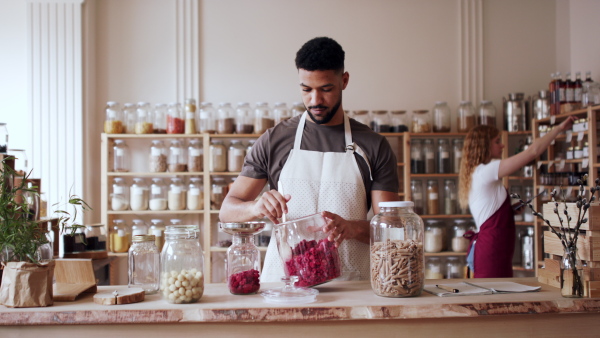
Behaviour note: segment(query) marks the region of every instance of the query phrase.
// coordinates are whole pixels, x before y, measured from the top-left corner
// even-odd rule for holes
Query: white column
[[[30,165],[34,170],[32,176],[42,178],[42,190],[46,192],[49,204],[49,212],[57,208],[51,205],[58,202],[66,203],[70,193],[82,196],[83,131],[82,126],[82,8],[83,0],[27,0],[27,7],[29,71],[29,105],[28,116],[30,135],[27,136]]]
[[[470,100],[475,107],[483,97],[483,30],[482,19],[483,15],[482,4],[482,0],[461,0],[460,16],[461,30],[461,100]]]
[[[199,79],[200,75],[199,46],[199,11],[198,0],[176,0],[176,23],[177,27],[176,31],[177,45],[177,100],[183,103],[185,99],[190,98],[200,99]]]

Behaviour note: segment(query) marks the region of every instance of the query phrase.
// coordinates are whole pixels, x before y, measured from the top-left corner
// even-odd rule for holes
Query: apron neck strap
[[[293,149],[298,150],[300,149],[303,133],[304,128],[308,114],[306,110],[301,117],[299,123],[296,133],[295,138],[294,145]],[[344,129],[345,137],[346,151],[354,151],[354,145],[352,141],[352,135],[351,131],[350,122],[348,117],[344,112]]]

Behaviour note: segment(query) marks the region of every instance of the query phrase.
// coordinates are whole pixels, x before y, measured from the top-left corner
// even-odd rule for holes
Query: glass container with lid
[[[131,232],[131,236],[144,235],[148,234],[148,227],[146,223],[143,220],[139,219],[136,219],[132,220]]]
[[[183,111],[181,105],[178,103],[173,102],[168,105],[167,110],[167,134],[183,134],[185,130],[185,123]]]
[[[453,235],[451,244],[451,248],[453,252],[465,252],[468,250],[470,243],[469,239],[465,238],[464,234],[469,230],[468,225],[464,220],[458,219],[454,220],[453,231]]]
[[[187,154],[188,158],[187,165],[187,170],[190,172],[201,172],[203,169],[203,152],[202,141],[198,139],[191,139],[188,144],[188,150]]]
[[[496,126],[496,109],[492,102],[488,100],[482,100],[478,107],[478,111],[477,120],[479,125],[483,125]]]
[[[166,150],[162,141],[160,140],[152,140],[150,148],[149,159],[149,172],[167,172],[167,161]]]
[[[252,134],[254,130],[254,119],[253,112],[248,102],[239,102],[236,109],[236,134]]]
[[[159,219],[152,219],[151,221],[151,225],[149,229],[149,234],[155,236],[155,244],[160,253],[161,249],[162,250],[164,243],[164,238],[163,234],[164,228],[165,226],[163,221]]]
[[[86,246],[86,251],[107,251],[106,240],[107,240],[106,231],[104,224],[90,224],[85,226]]]
[[[187,192],[187,210],[199,210],[203,209],[204,203],[204,189],[202,179],[193,176],[190,180]]]
[[[104,132],[108,134],[116,134],[123,133],[124,129],[123,124],[123,119],[122,112],[119,102],[110,101],[106,103],[105,111]]]
[[[160,290],[164,299],[168,302],[177,304],[186,303],[195,303],[202,297],[204,289],[204,255],[200,243],[199,234],[199,230],[197,226],[182,225],[180,226],[167,226],[164,233],[165,237],[165,243],[161,252],[160,260],[161,264],[161,271]]]
[[[216,112],[214,108],[210,102],[202,102],[199,110],[197,120],[196,118],[197,124],[197,131],[201,133],[214,134],[216,133]]]
[[[136,113],[135,134],[153,134],[153,116],[150,103],[145,102],[139,102],[136,109]]]
[[[217,134],[233,134],[235,129],[235,112],[230,103],[226,102],[219,103],[219,106],[217,112]]]
[[[410,141],[411,143],[410,147],[411,161],[411,174],[421,174],[425,173],[425,155],[423,149],[423,141],[419,139],[414,139]]]
[[[427,180],[427,191],[426,195],[427,207],[427,214],[431,215],[435,215],[440,214],[439,209],[439,197],[438,180]]]
[[[424,244],[424,248],[425,252],[432,253],[436,253],[441,252],[444,248],[444,241],[445,243],[443,224],[441,224],[436,220],[427,220],[425,225]]]
[[[129,209],[129,199],[130,201],[129,193],[129,189],[126,187],[124,179],[116,176],[113,180],[111,199],[111,209],[114,211],[123,211]]]
[[[135,130],[137,118],[136,105],[132,103],[125,103],[124,106],[123,113],[124,133],[133,134],[135,133]]]
[[[406,297],[419,296],[423,290],[424,280],[423,227],[423,220],[413,212],[413,202],[407,201],[399,202],[379,202],[379,213],[373,217],[370,223],[370,250],[371,286],[376,295],[387,297]],[[399,262],[389,266],[389,262]]]
[[[185,172],[187,169],[187,158],[186,154],[185,149],[181,141],[177,140],[171,140],[170,147],[169,146],[168,166],[169,172]]]
[[[162,178],[153,178],[150,190],[149,209],[155,211],[161,211],[167,209],[167,189],[164,183]]]
[[[353,110],[353,114],[352,118],[359,122],[368,126],[371,126],[370,121],[370,117],[368,113],[368,110],[355,110],[354,112]]]
[[[457,111],[457,128],[458,132],[465,133],[469,131],[476,125],[476,118],[474,108],[470,101],[461,101]]]
[[[109,244],[111,252],[118,253],[123,253],[128,251],[129,247],[129,238],[128,234],[127,227],[122,219],[114,219],[112,228],[110,232],[110,240]]]
[[[240,140],[232,140],[230,143],[227,154],[228,155],[227,162],[227,171],[232,172],[240,172],[243,166],[246,154],[246,147],[242,144]]]
[[[86,251],[86,241],[85,232],[83,228],[74,228],[70,226],[65,226],[62,231],[62,235],[63,243],[62,243],[64,254],[70,254],[81,253]]]
[[[432,131],[432,118],[431,113],[427,110],[413,110],[412,125],[412,133],[428,133]]]
[[[148,210],[149,204],[149,193],[148,188],[143,178],[134,178],[133,183],[130,188],[130,204],[131,210],[135,211],[139,211]]]
[[[391,132],[397,133],[408,132],[409,130],[409,122],[408,117],[405,110],[392,110],[390,113]]]
[[[196,124],[196,103],[195,99],[187,99],[185,102],[185,126],[184,130],[185,134],[195,134],[197,133]]]
[[[437,173],[436,172],[436,160],[435,155],[436,153],[434,145],[432,139],[425,139],[423,148],[425,160],[424,162],[425,166],[424,165],[425,170],[424,173],[431,174]]]
[[[446,264],[446,278],[449,279],[453,279],[464,278],[464,265],[459,258],[460,257],[451,256],[447,257]]]
[[[427,260],[426,264],[425,277],[427,279],[443,279],[444,277],[440,258],[438,257],[428,257]]]
[[[211,140],[211,144],[209,149],[210,153],[209,164],[209,171],[214,172],[225,172],[227,169],[227,150],[225,146],[222,141],[215,139]]]
[[[155,244],[155,235],[138,235],[133,237],[131,247],[128,254],[128,287],[138,287],[144,290],[145,294],[154,294],[158,292],[159,288],[160,260],[160,254]]]
[[[415,213],[420,214],[418,215],[424,214],[425,208],[425,204],[424,200],[422,182],[419,180],[411,180],[411,197],[414,204],[414,205],[413,209]]]
[[[291,112],[293,117],[298,116],[303,114],[306,110],[304,104],[301,102],[294,102],[292,103]]]
[[[373,110],[372,113],[370,125],[372,130],[379,133],[385,133],[390,132],[391,126],[390,118],[389,114],[387,110]]]
[[[115,140],[113,147],[113,172],[129,172],[131,169],[131,162],[129,148],[124,140]]]
[[[447,139],[438,139],[437,156],[437,172],[443,174],[448,174],[452,172],[452,169],[450,151],[451,151],[449,143]]]
[[[215,177],[211,186],[210,200],[211,202],[211,209],[215,210],[219,210],[227,193],[227,185],[223,177]]]
[[[274,105],[273,113],[275,120],[275,124],[277,124],[288,119],[292,117],[292,113],[291,112],[287,107],[286,103],[282,102],[276,102]]]
[[[184,210],[186,207],[186,193],[183,185],[181,179],[176,177],[171,179],[171,182],[168,193],[168,210]]]
[[[433,113],[433,132],[442,132],[447,133],[451,131],[451,125],[450,116],[451,114],[450,109],[445,101],[437,101],[432,109]]]
[[[274,119],[267,102],[257,102],[255,108],[254,133],[257,134],[262,134],[268,129],[274,126]]]
[[[155,104],[153,117],[153,128],[154,128],[153,132],[156,134],[166,134],[166,130],[167,120],[166,116],[167,114],[167,106],[163,103],[158,103],[160,104]]]
[[[463,140],[461,139],[454,139],[453,142],[453,172],[455,173],[459,173],[461,164],[462,156]]]
[[[455,181],[450,179],[444,180],[444,214],[451,215],[458,214],[457,209],[457,193],[456,188]]]

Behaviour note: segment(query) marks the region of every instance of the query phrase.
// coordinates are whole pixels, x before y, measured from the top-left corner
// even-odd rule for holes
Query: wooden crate
[[[600,204],[596,203],[589,208],[585,218],[588,218],[588,222],[583,224],[580,228],[580,230],[589,231],[600,231]],[[557,215],[553,212],[556,206],[554,202],[550,202],[543,205],[543,217],[548,220],[553,227],[560,228],[560,222]],[[576,203],[557,203],[559,204],[557,208],[560,215],[563,220],[565,226],[567,226],[566,221],[566,217],[564,213],[565,208],[573,220],[578,217],[579,211],[576,206]],[[569,224],[569,228],[574,229],[575,227],[575,222],[573,221]]]
[[[584,261],[589,261],[600,262],[600,231],[589,231],[584,234],[580,233],[577,243],[579,258]],[[564,249],[557,236],[549,231],[544,231],[544,253],[560,256],[564,255]]]

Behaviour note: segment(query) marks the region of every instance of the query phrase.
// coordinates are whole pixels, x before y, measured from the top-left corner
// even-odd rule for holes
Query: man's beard
[[[308,107],[307,110],[309,116],[313,122],[320,125],[321,124],[325,124],[331,121],[337,111],[341,105],[342,101],[341,96],[340,99],[336,104],[330,111],[325,114],[321,120],[317,120],[314,116],[310,111],[310,109],[320,108],[322,109],[328,107],[322,105],[312,106]]]

